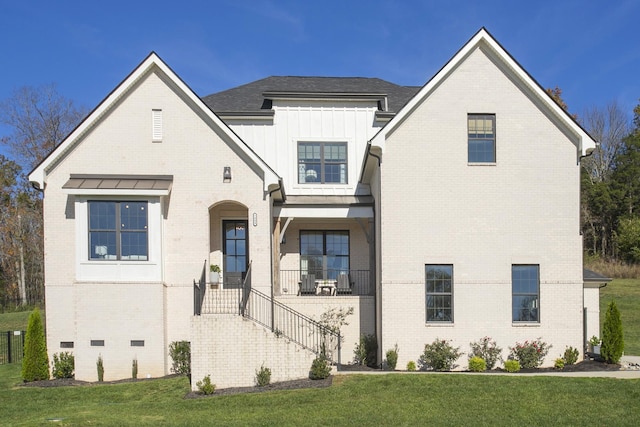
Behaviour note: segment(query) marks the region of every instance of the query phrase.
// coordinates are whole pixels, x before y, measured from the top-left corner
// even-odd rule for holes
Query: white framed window
[[[303,184],[313,183],[316,184],[348,184],[348,167],[347,142],[298,142],[298,183]]]
[[[112,282],[127,281],[153,281],[162,280],[162,206],[161,197],[147,196],[122,196],[107,195],[103,196],[76,196],[74,207],[75,217],[76,267],[76,281],[107,281]],[[122,210],[127,211],[127,203],[129,208],[140,210],[134,215],[128,213],[122,214]],[[116,211],[120,214],[117,225],[112,225],[114,217],[118,218]],[[140,208],[145,207],[146,216]],[[99,208],[95,213],[90,211]]]
[[[123,260],[148,261],[148,201],[141,201],[88,200],[88,237],[89,247],[88,254],[90,260]]]

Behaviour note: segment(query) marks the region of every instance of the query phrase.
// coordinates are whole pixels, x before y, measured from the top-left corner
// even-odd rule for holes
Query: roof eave
[[[384,142],[386,138],[416,107],[424,99],[445,79],[446,79],[471,52],[481,45],[488,47],[523,82],[525,86],[539,98],[543,103],[566,127],[576,138],[575,142],[580,155],[584,155],[596,147],[596,142],[575,120],[552,99],[533,77],[529,75],[526,71],[493,37],[483,26],[431,79],[423,86],[371,140],[372,145],[384,149]]]
[[[168,77],[173,84],[218,127],[228,136],[231,141],[238,145],[248,158],[262,169],[264,173],[263,191],[268,191],[269,185],[276,184],[280,181],[280,177],[223,122],[191,89],[155,52],[151,52],[96,108],[72,131],[70,135],[39,164],[29,175],[29,180],[41,189],[46,187],[46,176],[48,167],[55,163],[80,140],[81,136],[97,122],[103,114],[109,110],[138,80],[149,73],[155,66]]]

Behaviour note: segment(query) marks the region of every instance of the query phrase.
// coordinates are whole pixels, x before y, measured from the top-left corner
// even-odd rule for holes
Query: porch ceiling
[[[274,217],[318,218],[373,218],[373,196],[288,196],[286,203],[276,203],[274,206]]]

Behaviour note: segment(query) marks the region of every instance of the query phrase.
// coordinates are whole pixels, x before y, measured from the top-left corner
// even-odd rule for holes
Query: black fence
[[[21,362],[23,358],[24,348],[25,331],[8,331],[0,333],[0,364],[15,363]]]

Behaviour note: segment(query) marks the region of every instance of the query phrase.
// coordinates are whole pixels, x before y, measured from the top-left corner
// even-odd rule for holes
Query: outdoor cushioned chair
[[[338,275],[336,292],[338,295],[352,294],[352,283],[351,285],[350,277],[348,273],[341,273]]]
[[[315,275],[311,274],[303,275],[301,280],[299,283],[299,291],[298,295],[312,295],[316,294]]]

